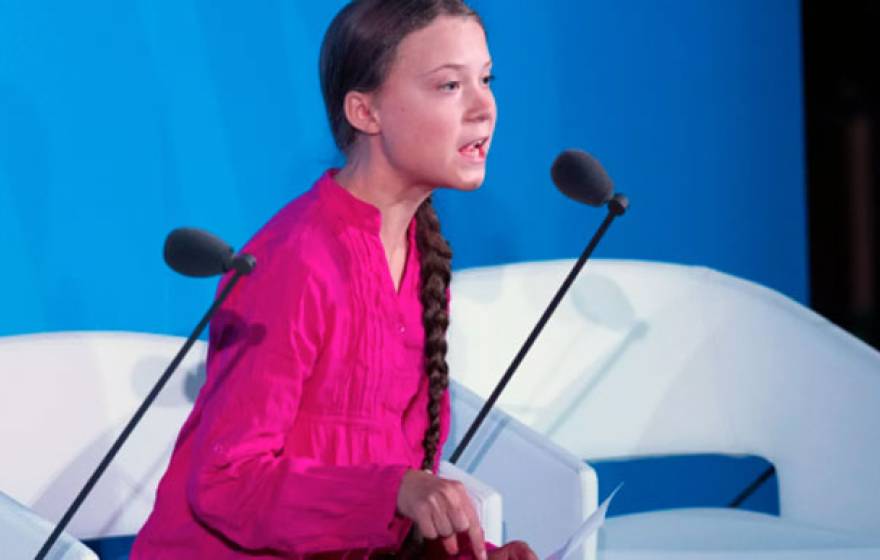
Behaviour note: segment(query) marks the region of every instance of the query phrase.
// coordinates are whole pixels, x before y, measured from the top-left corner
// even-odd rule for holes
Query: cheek
[[[386,129],[389,148],[401,155],[405,153],[412,154],[429,154],[435,158],[444,154],[451,149],[455,149],[454,145],[459,132],[456,117],[441,107],[420,107],[402,107],[395,112],[392,120]]]

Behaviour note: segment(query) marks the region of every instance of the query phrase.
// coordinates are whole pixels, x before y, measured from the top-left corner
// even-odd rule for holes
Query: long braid
[[[451,276],[451,250],[446,240],[441,233],[439,220],[429,197],[419,208],[416,214],[416,239],[420,255],[421,274],[420,297],[423,309],[425,371],[429,381],[429,397],[427,409],[429,418],[429,424],[424,437],[423,444],[425,455],[421,468],[432,470],[439,447],[440,429],[440,410],[441,400],[448,385],[448,366],[446,362],[447,345],[446,332],[449,324],[447,292]]]
[[[416,213],[416,240],[420,255],[420,298],[423,310],[425,372],[429,380],[429,396],[427,409],[429,422],[423,441],[424,457],[421,468],[432,471],[439,446],[440,432],[440,405],[444,392],[448,386],[448,367],[445,359],[447,350],[446,331],[449,323],[447,291],[451,275],[451,249],[440,231],[440,223],[429,197],[421,205]],[[400,550],[395,557],[404,560],[415,560],[424,556],[423,544],[415,539],[415,533],[412,529],[405,539]]]

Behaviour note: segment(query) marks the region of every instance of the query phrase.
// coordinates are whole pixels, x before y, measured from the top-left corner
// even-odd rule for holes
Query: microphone
[[[591,206],[601,206],[608,202],[613,194],[614,188],[611,180],[599,162],[592,155],[580,150],[570,149],[562,152],[555,160],[551,168],[551,177],[554,183],[561,192],[570,198]]]
[[[164,246],[164,259],[170,268],[183,275],[193,277],[208,277],[226,273],[230,270],[238,270],[246,274],[253,270],[256,263],[252,256],[248,255],[234,256],[232,248],[223,241],[210,233],[196,228],[177,228],[167,236]]]
[[[625,213],[629,205],[627,197],[622,194],[614,194],[613,184],[601,164],[591,155],[581,150],[571,149],[562,152],[556,159],[551,168],[551,177],[554,183],[563,194],[579,202],[593,206],[608,205],[608,214],[564,281],[504,374],[468,429],[451,456],[450,463],[456,463],[532,346],[558,305],[614,219]]]
[[[241,277],[253,271],[257,260],[250,254],[233,255],[233,250],[224,242],[208,232],[191,228],[174,229],[167,237],[164,248],[165,261],[174,270],[184,275],[200,277],[212,276],[235,270],[233,275],[183,345],[96,469],[79,493],[36,555],[34,560],[43,560],[86,498],[183,359],[208,324],[210,319],[226,298]]]
[[[611,211],[616,216],[622,215],[628,208],[628,198],[622,194],[614,194],[614,189],[612,181],[598,160],[586,152],[575,149],[570,149],[562,152],[556,159],[551,168],[551,177],[554,183],[563,194],[572,199],[591,206],[601,206],[608,204]]]

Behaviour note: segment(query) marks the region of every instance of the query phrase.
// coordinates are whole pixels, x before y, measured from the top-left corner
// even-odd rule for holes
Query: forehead
[[[484,31],[475,18],[463,16],[439,16],[426,27],[411,33],[402,40],[397,49],[395,61],[392,67],[392,73],[417,74],[423,73],[445,64],[457,64],[479,68],[489,61],[489,54]]]

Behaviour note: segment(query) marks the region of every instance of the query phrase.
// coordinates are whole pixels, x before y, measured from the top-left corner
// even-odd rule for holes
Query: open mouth
[[[459,153],[468,159],[475,161],[481,161],[485,159],[489,142],[489,137],[487,136],[475,140],[459,148]]]

